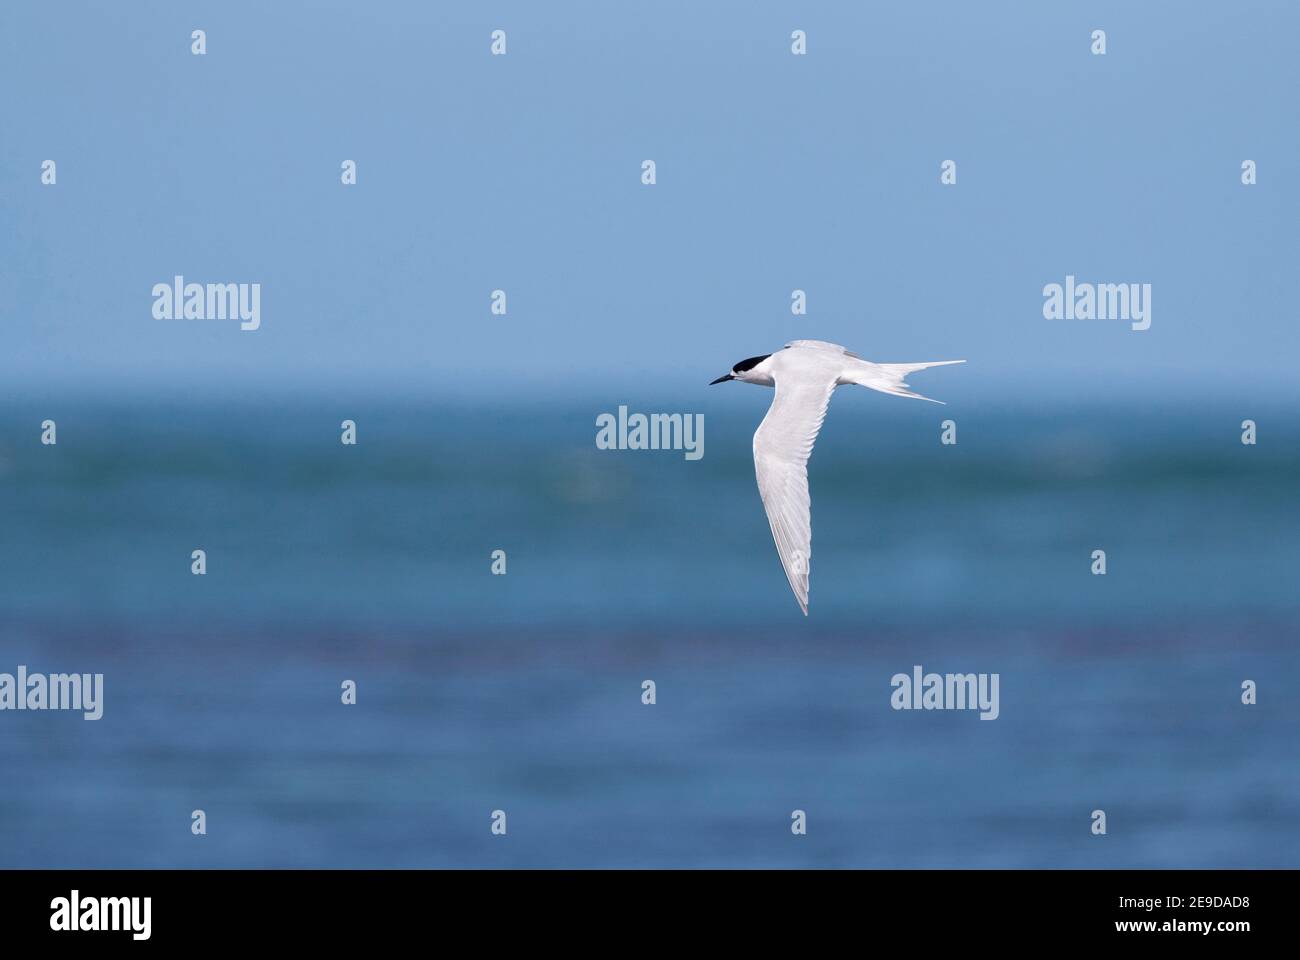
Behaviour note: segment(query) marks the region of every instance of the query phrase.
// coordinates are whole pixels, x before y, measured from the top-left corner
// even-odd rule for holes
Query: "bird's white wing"
[[[773,403],[754,436],[753,445],[757,482],[780,558],[789,582],[803,613],[807,616],[811,546],[810,501],[806,466],[836,383],[835,377],[828,373],[824,376],[777,376]]]
[[[823,350],[840,354],[857,359],[862,359],[857,355],[841,345],[819,340],[795,340],[786,344],[784,349],[798,348]]]

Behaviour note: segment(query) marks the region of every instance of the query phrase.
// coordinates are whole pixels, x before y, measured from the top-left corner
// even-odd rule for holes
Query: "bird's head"
[[[765,363],[772,354],[768,354],[748,358],[739,362],[733,366],[731,372],[711,382],[712,385],[731,380],[771,385],[772,381],[770,374]]]

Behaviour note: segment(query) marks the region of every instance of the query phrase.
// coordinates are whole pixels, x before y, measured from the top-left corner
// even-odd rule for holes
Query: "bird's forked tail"
[[[842,382],[851,383],[893,395],[927,400],[931,402],[943,403],[910,391],[904,379],[911,373],[933,367],[964,363],[966,360],[955,360],[904,364],[900,363],[890,364],[875,363],[860,359],[843,377]]]

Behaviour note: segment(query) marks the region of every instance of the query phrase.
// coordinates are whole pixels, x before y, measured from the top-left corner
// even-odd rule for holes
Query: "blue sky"
[[[664,390],[694,390],[738,361],[801,336],[833,340],[880,361],[969,358],[948,392],[1055,398],[1215,392],[1294,398],[1300,337],[1293,284],[1300,245],[1297,7],[1288,3],[931,3],[806,5],[794,3],[40,3],[15,0],[0,7],[0,379],[18,392],[90,385],[118,389],[450,389],[471,395],[548,387],[558,392],[655,375]],[[262,283],[262,329],[252,334],[220,321],[155,321],[149,290],[179,273],[194,281]],[[1044,321],[1041,288],[1070,274],[1084,280],[1153,284],[1152,329],[1133,333],[1123,321]],[[507,30],[508,55],[489,55],[489,34]],[[807,31],[809,55],[791,56],[790,32]],[[1258,185],[1240,185],[1241,160],[1258,162]],[[792,289],[808,291],[808,315],[790,314]],[[358,162],[358,185],[339,184],[342,160]],[[508,315],[489,314],[494,288],[508,292]],[[207,30],[207,55],[189,53],[193,28]],[[1091,55],[1089,34],[1107,30],[1107,56]],[[57,161],[58,185],[41,186],[40,163]],[[956,160],[958,184],[941,186],[939,164]],[[642,160],[656,160],[658,184],[640,184]]]

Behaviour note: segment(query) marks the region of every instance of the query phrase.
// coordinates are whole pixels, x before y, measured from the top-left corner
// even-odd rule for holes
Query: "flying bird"
[[[776,387],[772,405],[752,438],[757,482],[779,556],[790,585],[805,617],[808,612],[809,568],[811,552],[810,500],[806,466],[825,416],[832,392],[838,385],[853,384],[897,396],[934,401],[911,391],[904,381],[909,374],[932,367],[966,362],[959,360],[903,364],[884,364],[867,361],[839,345],[817,340],[798,340],[788,343],[781,352],[743,359],[727,374],[712,381],[711,385],[733,380]]]

